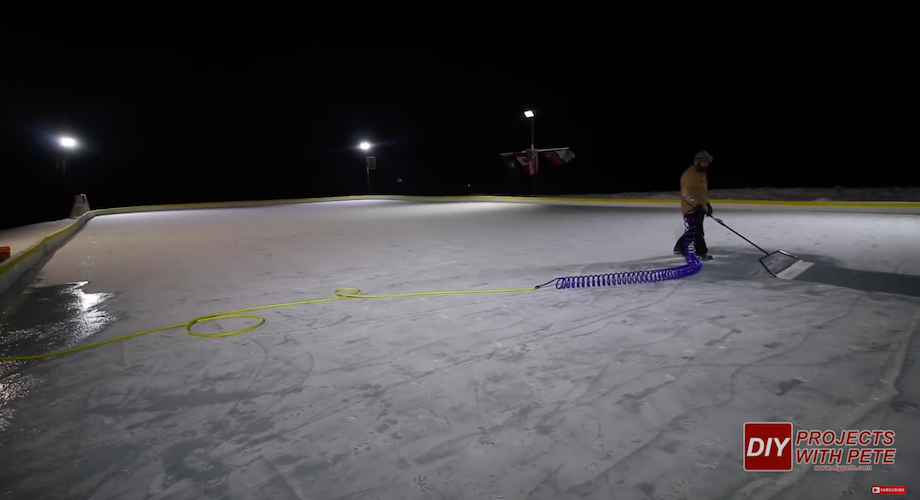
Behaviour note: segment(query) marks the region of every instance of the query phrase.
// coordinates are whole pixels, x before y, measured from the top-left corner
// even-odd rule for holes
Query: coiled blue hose
[[[535,288],[543,288],[550,284],[555,284],[556,289],[566,289],[611,286],[647,283],[684,278],[697,273],[701,270],[702,262],[696,257],[694,241],[695,237],[694,227],[686,217],[684,235],[686,264],[669,268],[591,275],[560,277],[538,286]]]

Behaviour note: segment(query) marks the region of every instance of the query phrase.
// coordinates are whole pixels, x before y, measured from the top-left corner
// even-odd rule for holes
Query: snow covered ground
[[[714,200],[760,200],[783,201],[852,201],[856,202],[891,201],[920,202],[920,187],[858,188],[840,188],[761,188],[739,189],[710,189],[710,197]],[[645,199],[679,199],[679,194],[676,190],[671,192],[628,192],[609,194],[569,195],[573,197]]]
[[[9,499],[454,499],[831,499],[867,495],[872,485],[903,485],[920,492],[920,366],[918,356],[920,218],[910,216],[752,212],[725,207],[718,216],[763,247],[798,253],[826,273],[791,281],[774,279],[759,270],[757,251],[722,227],[707,223],[707,237],[716,259],[691,278],[671,282],[579,290],[546,289],[516,294],[360,299],[264,310],[265,326],[242,335],[211,339],[187,337],[179,328],[40,362],[0,363],[0,490]],[[0,338],[0,355],[26,354],[122,335],[238,308],[332,296],[333,289],[355,286],[370,294],[528,287],[559,277],[680,264],[670,252],[683,226],[674,210],[488,203],[423,203],[367,200],[267,207],[112,215],[94,219],[48,262],[35,286],[7,301]],[[898,451],[896,464],[859,472],[746,473],[742,469],[742,424],[747,421],[791,421],[802,429],[894,429]],[[253,322],[241,318],[198,325],[203,333],[236,330]],[[830,276],[847,276],[839,287],[821,281]]]

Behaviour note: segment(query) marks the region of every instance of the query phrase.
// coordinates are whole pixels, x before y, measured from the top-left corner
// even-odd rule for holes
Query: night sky
[[[498,153],[526,149],[530,141],[530,126],[522,110],[535,109],[537,147],[572,147],[577,159],[560,168],[541,161],[539,194],[675,190],[694,153],[704,149],[714,155],[710,188],[822,186],[900,186],[920,184],[917,167],[892,155],[892,149],[913,139],[910,128],[893,125],[893,119],[910,119],[904,108],[905,81],[891,76],[884,60],[851,72],[853,53],[798,53],[796,59],[759,52],[718,62],[702,56],[648,55],[627,50],[595,54],[563,46],[538,51],[532,64],[525,46],[475,52],[410,46],[183,46],[41,45],[3,46],[0,85],[0,168],[5,208],[0,225],[6,227],[66,217],[74,192],[86,193],[92,208],[169,203],[293,198],[366,193],[364,153],[356,147],[363,140],[372,141],[379,168],[372,173],[374,192],[418,194],[530,194],[531,181],[522,170],[514,177]],[[57,136],[71,134],[82,144],[69,160],[72,188],[54,171]]]

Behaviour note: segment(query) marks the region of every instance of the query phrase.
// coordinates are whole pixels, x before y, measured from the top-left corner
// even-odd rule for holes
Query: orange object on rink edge
[[[6,246],[2,246],[1,248],[0,246],[0,262],[3,262],[7,260],[11,257],[11,251],[10,247]]]

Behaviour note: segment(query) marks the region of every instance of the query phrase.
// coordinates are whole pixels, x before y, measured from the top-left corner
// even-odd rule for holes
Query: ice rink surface
[[[273,500],[526,499],[827,499],[863,497],[873,485],[901,485],[920,493],[920,383],[917,336],[920,313],[920,218],[913,216],[755,212],[717,208],[717,216],[767,250],[784,249],[816,264],[814,276],[782,281],[761,271],[757,250],[709,220],[705,232],[714,256],[696,276],[669,282],[578,290],[545,289],[515,294],[359,299],[265,310],[266,325],[243,335],[214,339],[193,338],[178,328],[38,362],[0,362],[0,499],[269,499]],[[50,259],[28,290],[5,296],[0,355],[32,354],[110,338],[238,308],[331,296],[338,287],[358,287],[367,294],[530,287],[557,277],[679,265],[671,250],[683,227],[674,210],[488,203],[419,203],[395,201],[352,201],[267,207],[98,216]],[[747,421],[790,421],[808,430],[889,429],[896,431],[897,463],[875,466],[872,472],[816,472],[800,465],[791,473],[751,473],[742,471],[742,424]],[[198,332],[231,331],[253,323],[238,318],[197,325]]]

